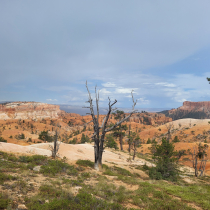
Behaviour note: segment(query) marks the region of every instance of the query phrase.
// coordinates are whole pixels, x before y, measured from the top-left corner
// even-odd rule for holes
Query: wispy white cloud
[[[144,104],[149,104],[150,102],[150,101],[144,98],[141,98],[137,99],[137,102],[141,104],[141,105]]]
[[[115,84],[111,82],[105,82],[107,83],[102,83],[102,87],[103,86],[107,88],[111,88],[116,87],[116,84]]]
[[[53,101],[57,101],[57,99],[46,99],[46,101],[53,102]]]
[[[138,88],[126,88],[120,87],[115,89],[115,93],[125,94],[130,93],[133,91],[134,94],[136,90],[137,91]]]
[[[160,83],[155,83],[155,85],[159,86],[172,87],[176,87],[176,85],[171,83],[163,82],[158,82]]]

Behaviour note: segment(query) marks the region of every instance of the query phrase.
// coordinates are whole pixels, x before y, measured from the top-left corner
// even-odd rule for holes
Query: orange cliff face
[[[203,109],[205,109],[210,110],[210,101],[196,102],[185,101],[184,103],[183,101],[183,106],[179,108],[181,109],[184,110],[193,111],[191,110],[203,111]]]
[[[209,119],[210,117],[210,101],[196,102],[185,101],[184,103],[183,101],[183,106],[179,107],[180,108],[170,110],[165,112],[163,112],[166,116],[170,117],[174,120],[185,118],[203,119]]]
[[[33,102],[13,102],[11,103],[1,104],[0,107],[0,118],[1,120],[16,119],[32,119],[37,120],[35,119],[52,118],[57,118],[61,111],[59,106],[57,105],[53,105],[45,103]]]

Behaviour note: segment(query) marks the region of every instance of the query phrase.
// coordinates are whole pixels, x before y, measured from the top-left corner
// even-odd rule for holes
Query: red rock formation
[[[183,101],[183,106],[180,107],[176,109],[174,109],[164,112],[166,115],[167,116],[172,117],[173,120],[175,120],[183,118],[192,118],[201,119],[206,118],[206,119],[210,118],[210,101],[196,102],[185,101],[184,103]]]
[[[210,101],[196,102],[185,101],[184,103],[183,101],[183,106],[179,108],[179,109],[191,111],[192,110],[203,111],[204,107],[205,108],[209,110],[210,110]]]

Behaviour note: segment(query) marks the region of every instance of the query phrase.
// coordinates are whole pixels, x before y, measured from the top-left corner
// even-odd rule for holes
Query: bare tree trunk
[[[196,178],[198,175],[197,162],[197,157],[195,157],[195,163],[194,165],[195,173]]]
[[[131,142],[130,135],[131,125],[129,125],[129,137],[128,144],[129,144],[128,151],[130,155],[131,146]]]
[[[133,161],[135,159],[136,153],[136,149],[134,148]]]
[[[129,147],[128,147],[128,151],[130,155],[131,145],[129,141]],[[130,141],[130,140],[129,140]]]
[[[56,157],[57,149],[57,137],[58,139],[57,134],[57,129],[56,129],[54,141],[54,150],[52,155],[54,159]]]
[[[123,139],[121,134],[119,138],[120,146],[121,151],[123,151]]]
[[[99,150],[100,152],[99,143],[98,141],[95,141],[94,151],[95,155],[95,164],[94,168],[97,170],[99,170],[100,167],[99,166],[100,162],[99,164],[99,158],[100,154]]]

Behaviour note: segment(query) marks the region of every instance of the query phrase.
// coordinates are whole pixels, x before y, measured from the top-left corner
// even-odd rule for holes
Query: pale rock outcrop
[[[27,119],[33,119],[33,120],[49,118],[58,118],[58,117],[61,112],[60,107],[57,105],[53,105],[45,103],[33,102],[14,102],[10,103],[0,104],[0,118],[1,120],[14,119],[22,119],[20,120]]]

